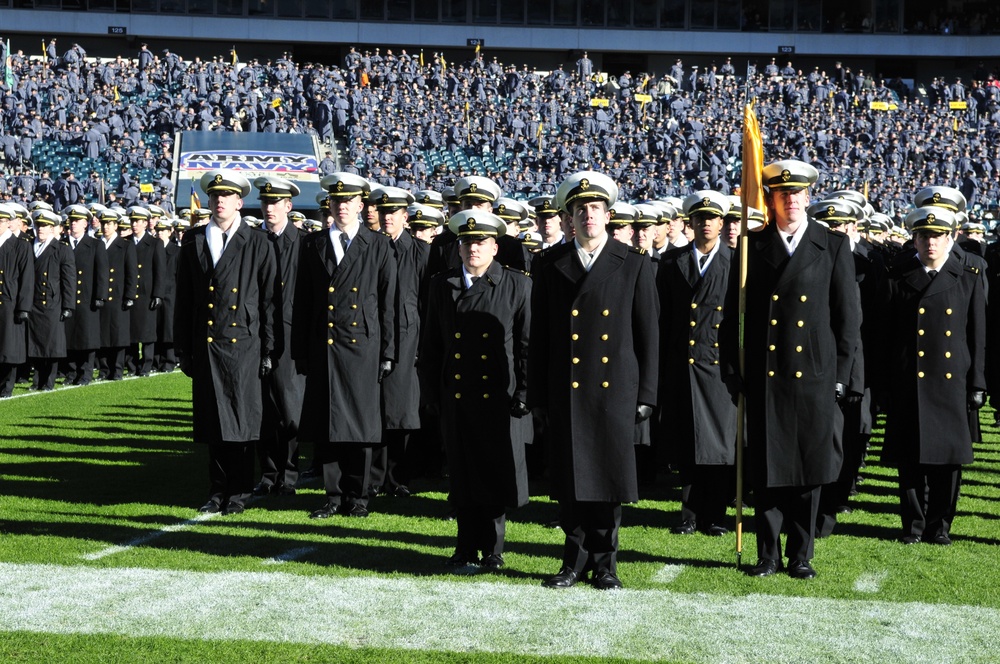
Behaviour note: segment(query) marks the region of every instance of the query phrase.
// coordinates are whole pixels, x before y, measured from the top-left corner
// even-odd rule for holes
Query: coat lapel
[[[629,248],[624,244],[609,237],[605,247],[594,261],[590,271],[581,283],[578,296],[597,287],[623,265]]]
[[[755,238],[759,256],[776,271],[780,271],[789,258],[787,251],[777,232],[775,224],[769,224],[765,229],[750,236]]]
[[[206,238],[207,234],[207,225],[204,233],[199,233],[194,236],[195,240],[196,253],[204,274],[208,274],[212,272],[214,268],[211,255]]]
[[[575,242],[568,242],[564,247],[563,253],[555,259],[554,267],[570,281],[575,284],[579,282],[587,273],[582,266],[576,256]]]
[[[828,244],[828,240],[825,229],[814,223],[809,223],[805,232],[793,254],[788,260],[776,285],[776,290],[803,270],[811,266],[826,248]],[[780,245],[780,237],[775,228],[774,235]],[[784,251],[784,247],[778,247]]]
[[[963,267],[958,258],[951,256],[941,268],[936,276],[932,281],[922,268],[918,271],[923,274],[923,279],[928,282],[923,297],[929,297],[947,290],[954,286],[960,278]]]
[[[324,266],[328,275],[332,276],[336,268],[335,262],[330,258],[333,254],[330,244],[330,235],[328,229],[321,231],[320,232],[314,245],[318,255],[319,260]]]
[[[366,252],[366,248],[369,242],[369,233],[363,229],[359,229],[353,240],[351,240],[343,258],[336,268],[338,271],[344,269],[353,262],[360,259]]]
[[[677,261],[678,267],[682,275],[693,290],[701,280],[700,270],[693,254],[693,250],[683,252],[679,257]]]
[[[249,233],[252,232],[246,224],[240,223],[239,227],[228,242],[218,262],[215,267],[217,271],[222,271],[233,260],[233,257],[241,253],[242,247],[246,243]]]

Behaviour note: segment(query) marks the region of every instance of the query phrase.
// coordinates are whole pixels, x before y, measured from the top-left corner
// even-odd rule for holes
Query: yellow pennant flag
[[[543,133],[544,128],[544,124],[543,123],[539,123],[538,128],[536,134],[536,138],[540,137]]]
[[[420,68],[424,67],[424,53],[422,49],[421,48],[420,55]]]
[[[237,52],[235,48],[235,46],[233,46],[231,50],[231,64],[234,66],[239,62]]]
[[[477,43],[475,47],[475,54],[477,57],[480,53],[481,49],[481,44],[479,43]]]
[[[278,108],[282,106],[282,99],[278,98],[275,98],[272,102],[271,104],[273,108]]]
[[[116,103],[120,103],[120,95],[117,84],[113,89],[114,93],[114,102]]]
[[[742,146],[742,161],[741,202],[746,216],[750,206],[764,212],[766,226],[767,209],[764,199],[762,183],[763,155],[763,149],[761,133],[757,117],[752,102],[745,106],[744,113],[744,124]]]
[[[43,63],[47,63],[47,59],[46,44],[43,38],[41,41],[42,51],[41,51]]]

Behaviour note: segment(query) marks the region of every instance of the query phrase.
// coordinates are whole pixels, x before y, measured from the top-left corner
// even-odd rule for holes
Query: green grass
[[[158,531],[192,520],[207,493],[207,450],[190,442],[190,380],[179,373],[30,396],[0,402],[0,563],[208,572],[280,573],[319,579],[369,578],[427,580],[456,584],[537,587],[542,579],[558,570],[563,534],[547,525],[556,515],[555,503],[540,497],[508,516],[506,567],[500,574],[450,575],[442,564],[454,547],[455,523],[442,518],[448,511],[443,480],[418,480],[411,486],[419,492],[407,499],[376,498],[369,519],[310,520],[307,513],[323,502],[322,486],[314,480],[295,496],[259,499],[242,515],[194,522],[171,532]],[[619,573],[627,588],[734,600],[765,596],[1000,608],[1000,570],[996,564],[1000,537],[1000,436],[992,426],[993,411],[983,411],[985,442],[976,449],[977,463],[966,469],[951,548],[896,543],[899,527],[894,471],[878,466],[876,438],[853,514],[843,516],[833,537],[817,541],[814,563],[820,576],[806,583],[780,575],[766,579],[749,579],[735,570],[734,537],[676,536],[668,528],[677,522],[678,493],[664,474],[643,500],[624,509]],[[2,634],[0,658],[10,661],[374,661],[465,662],[580,661],[591,652],[582,644],[577,654],[534,659],[523,653],[455,653],[326,645],[138,637],[109,634],[50,634],[19,631]],[[691,643],[688,649],[660,655],[675,661],[705,660],[704,644]],[[274,567],[262,566],[262,561],[302,548],[300,557]],[[744,563],[756,560],[753,532],[744,535]],[[85,557],[132,541],[140,544],[93,560]],[[545,485],[533,483],[532,496],[546,496]]]

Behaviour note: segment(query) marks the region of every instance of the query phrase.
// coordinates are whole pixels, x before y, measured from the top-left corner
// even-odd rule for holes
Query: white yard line
[[[880,571],[862,574],[854,583],[854,591],[872,594],[879,592],[882,584],[888,576],[887,571]]]
[[[192,519],[177,524],[169,525],[136,538],[122,545],[114,545],[93,553],[81,555],[82,559],[91,561],[98,560],[111,555],[125,552],[135,547],[144,545],[166,534],[185,530],[197,524],[211,519],[220,515],[217,513],[204,513],[199,515]]]
[[[93,387],[101,385],[110,385],[118,382],[143,379],[153,378],[161,376],[172,375],[172,371],[167,373],[154,373],[143,377],[131,376],[125,377],[120,381],[93,381],[89,384],[85,386],[77,385],[66,385],[60,386],[51,391],[42,391],[30,390],[24,393],[14,395],[3,400],[3,401],[54,394],[54,393],[69,389],[76,389],[84,387]]]
[[[318,547],[312,546],[302,547],[289,550],[275,557],[263,560],[261,564],[268,565],[278,565],[297,560],[318,550]]]
[[[673,582],[681,574],[684,569],[683,565],[666,564],[653,575],[652,580],[657,583],[667,584]]]
[[[416,578],[302,576],[280,572],[205,572],[0,563],[0,630],[64,634],[93,634],[360,646],[414,650],[661,659],[697,662],[895,662],[994,661],[1000,610],[982,607],[762,595],[732,596],[678,593],[665,590],[629,590],[600,592],[584,586],[557,592],[536,585]]]

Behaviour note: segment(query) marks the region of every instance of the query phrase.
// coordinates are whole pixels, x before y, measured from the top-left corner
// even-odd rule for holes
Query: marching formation
[[[857,191],[812,192],[820,173],[804,162],[784,159],[763,168],[766,210],[744,209],[739,197],[708,189],[680,198],[627,203],[609,175],[585,170],[564,178],[553,194],[517,201],[484,176],[461,177],[443,191],[374,186],[356,173],[335,172],[323,178],[320,220],[308,220],[292,209],[300,190],[293,180],[212,170],[200,180],[209,205],[176,227],[159,208],[69,205],[59,215],[45,204],[0,204],[0,398],[33,373],[33,387],[51,390],[59,371],[74,385],[179,368],[192,379],[193,438],[209,448],[209,494],[202,513],[241,514],[252,495],[294,495],[300,475],[299,442],[313,443],[313,471],[322,477],[326,496],[310,518],[368,517],[372,495],[407,496],[416,464],[412,442],[417,435],[445,454],[458,537],[449,565],[501,569],[507,511],[528,503],[528,457],[541,448],[565,543],[558,571],[543,585],[562,589],[587,579],[598,589],[621,588],[616,568],[623,504],[639,500],[639,488],[663,462],[679,473],[682,487],[677,535],[726,536],[732,500],[752,494],[758,559],[745,573],[812,578],[815,538],[828,536],[850,504],[876,413],[887,414],[883,462],[899,469],[900,543],[950,544],[963,466],[972,462],[980,408],[998,373],[988,330],[987,290],[999,271],[996,246],[982,244],[983,227],[968,219],[964,194],[946,186],[917,191],[904,226],[896,227]],[[244,215],[243,200],[254,187],[261,201],[260,218]]]

